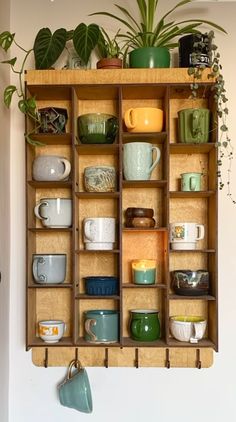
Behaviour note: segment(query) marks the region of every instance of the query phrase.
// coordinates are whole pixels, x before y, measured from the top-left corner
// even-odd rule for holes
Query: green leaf
[[[100,33],[100,30],[98,25],[94,24],[87,25],[83,23],[80,23],[74,31],[73,37],[73,41],[74,47],[80,58],[81,58],[86,66],[88,62],[92,51],[95,47],[97,45]]]
[[[6,87],[4,91],[4,101],[5,105],[9,108],[12,100],[12,95],[13,97],[14,92],[18,91],[17,90],[16,86],[10,85]]]
[[[67,31],[63,28],[56,30],[53,35],[49,28],[42,28],[38,33],[35,39],[33,50],[34,50],[35,60],[35,65],[36,69],[49,69],[56,61],[59,58],[65,47],[67,39]]]
[[[11,64],[9,65],[14,66],[17,60],[17,58],[15,57],[9,60],[3,61],[1,63]]]
[[[67,31],[67,41],[74,39],[73,38],[74,30],[69,30],[71,31]]]
[[[11,46],[12,43],[14,39],[15,34],[13,33],[12,35],[9,31],[5,31],[0,34],[0,45],[7,53],[7,51]]]

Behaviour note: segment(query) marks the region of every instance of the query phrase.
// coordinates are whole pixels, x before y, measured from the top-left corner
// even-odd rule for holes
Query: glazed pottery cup
[[[171,286],[176,294],[180,295],[189,296],[196,296],[207,295],[209,292],[210,283],[209,285],[209,272],[205,270],[175,270],[171,272]]]
[[[130,335],[133,340],[142,341],[154,341],[160,338],[160,329],[159,312],[155,310],[135,310],[130,310]]]
[[[209,138],[210,120],[210,110],[202,108],[191,108],[187,109],[183,109],[178,112],[178,119],[179,141],[183,143],[204,143],[208,142]]]
[[[126,111],[124,115],[124,121],[128,131],[131,132],[161,132],[163,128],[163,110],[157,108],[147,107],[139,107],[135,108],[131,108]]]
[[[45,343],[49,343],[50,344],[56,343],[62,338],[64,334],[66,329],[66,325],[63,321],[59,320],[45,320],[43,321],[39,321],[38,325],[39,329],[39,336]]]
[[[116,172],[115,167],[109,166],[92,166],[84,168],[84,180],[85,190],[89,192],[114,192],[116,189]]]
[[[127,180],[149,180],[151,176],[153,170],[156,166],[159,161],[161,153],[159,148],[152,145],[152,144],[144,142],[132,142],[124,145],[123,154],[123,164],[124,178]],[[157,152],[156,153],[156,158],[157,159],[153,160],[153,151]]]
[[[84,237],[85,249],[90,250],[112,250],[114,246],[116,239],[116,222],[115,218],[111,217],[97,217],[95,218],[85,218],[83,222],[84,233]]]
[[[132,275],[134,284],[144,284],[146,285],[151,284],[149,285],[155,284],[156,280],[156,261],[151,259],[140,259],[138,260],[133,260],[132,263]]]
[[[171,316],[170,319],[170,330],[173,337],[179,341],[185,342],[196,343],[203,338],[206,330],[207,323],[206,319],[200,316]]]
[[[42,155],[35,158],[33,164],[32,172],[34,180],[39,181],[58,181],[67,180],[70,174],[71,170],[71,164],[66,158],[58,156],[48,155]]]
[[[119,341],[119,312],[112,310],[92,310],[84,312],[85,322],[85,340],[91,343],[114,343]]]
[[[78,117],[78,133],[81,143],[92,144],[110,144],[114,142],[117,134],[119,125],[117,117],[109,114],[99,113],[88,113]]]
[[[65,281],[66,273],[66,254],[34,254],[33,257],[32,268],[34,280],[36,283],[43,284],[60,284]]]
[[[41,220],[43,226],[51,228],[64,228],[71,227],[72,223],[72,200],[64,198],[42,198],[36,206],[35,205],[34,212],[36,217]]]
[[[179,222],[181,223],[170,223],[170,236],[171,248],[175,250],[192,249],[196,249],[197,241],[204,238],[205,232],[204,225],[199,224],[195,223]]]
[[[181,174],[181,190],[184,191],[200,191],[201,189],[201,173],[189,172],[191,173],[185,173]]]
[[[67,377],[58,387],[59,389],[59,396],[60,404],[69,408],[72,408],[84,413],[91,413],[93,409],[91,389],[89,379],[86,371],[81,365],[79,361],[73,360],[69,366]]]

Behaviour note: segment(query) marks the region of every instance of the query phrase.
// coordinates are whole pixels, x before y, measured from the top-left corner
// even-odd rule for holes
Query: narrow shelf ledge
[[[198,300],[215,301],[216,299],[216,297],[211,295],[203,295],[195,296],[191,295],[191,296],[184,295],[170,294],[169,297],[170,300]]]
[[[76,343],[76,346],[81,347],[103,347],[105,348],[110,347],[120,347],[122,346],[120,342],[112,343],[106,342],[100,343],[96,342],[94,343],[86,341],[83,337],[79,337]]]
[[[137,139],[140,141],[146,141],[148,142],[153,141],[158,144],[161,144],[165,142],[167,138],[167,132],[163,131],[165,132],[148,132],[144,133],[138,132],[140,133],[123,132],[122,136],[123,142],[123,143],[128,142],[129,142],[132,140]]]
[[[216,344],[212,341],[206,338],[203,339],[198,341],[197,343],[183,342],[170,338],[168,341],[168,346],[173,347],[182,348],[199,348],[203,347],[207,348],[211,348],[215,349],[216,348]]]
[[[34,347],[42,347],[46,348],[51,347],[63,347],[68,346],[72,347],[74,344],[72,338],[73,337],[64,337],[56,343],[48,343],[44,342],[41,338],[37,337],[35,337],[32,341],[27,344],[27,347],[28,349]]]
[[[39,181],[29,180],[28,183],[31,187],[38,188],[43,188],[47,189],[54,188],[71,188],[72,186],[72,181]]]
[[[118,198],[120,197],[120,193],[118,192],[75,192],[76,196],[81,199],[101,199]]]
[[[87,299],[92,300],[101,299],[105,299],[120,300],[120,296],[116,295],[90,295],[83,293],[79,294],[78,293],[75,297],[75,299]]]
[[[123,188],[163,188],[167,186],[167,180],[151,180],[137,181],[133,181],[123,180],[122,184]]]
[[[31,136],[34,141],[40,142],[47,145],[58,145],[56,144],[63,145],[71,145],[72,143],[72,135],[71,133],[59,134],[52,134],[38,133],[40,134],[35,134]]]
[[[153,341],[144,341],[142,342],[134,340],[128,337],[124,337],[122,340],[122,346],[125,347],[162,347],[166,347],[166,343],[165,341],[161,339]]]
[[[170,143],[170,153],[173,154],[191,154],[206,153],[210,152],[213,148],[216,148],[214,143],[204,143],[200,144],[186,143]]]
[[[73,284],[69,283],[51,284],[39,284],[41,283],[35,284],[32,283],[28,285],[28,288],[35,289],[42,289],[40,288],[46,289],[57,288],[55,289],[66,288],[70,288],[70,290],[73,286]]]
[[[73,229],[71,228],[65,228],[61,227],[55,228],[33,228],[31,227],[27,229],[30,230],[28,231],[40,233],[49,232],[55,233],[56,232],[72,232]]]
[[[122,286],[122,288],[157,288],[166,289],[167,287],[166,285],[161,283],[149,284],[141,284],[127,283],[123,283]]]
[[[216,191],[212,190],[208,190],[208,191],[187,192],[181,191],[170,191],[170,198],[203,198],[212,196],[216,194]]]
[[[214,249],[194,249],[190,250],[189,248],[189,250],[185,249],[179,250],[174,250],[170,249],[169,252],[172,253],[216,253],[216,250]]]
[[[81,155],[111,155],[118,154],[119,150],[119,144],[115,143],[116,144],[76,144],[76,149],[80,156]]]
[[[124,227],[122,228],[123,232],[166,232],[169,230],[165,227],[161,227],[145,228],[140,227],[138,228],[134,227],[128,228],[129,227]]]
[[[91,254],[96,253],[113,253],[117,254],[120,253],[120,250],[116,249],[110,250],[89,250],[83,249],[79,249],[75,251],[76,254],[93,253]]]

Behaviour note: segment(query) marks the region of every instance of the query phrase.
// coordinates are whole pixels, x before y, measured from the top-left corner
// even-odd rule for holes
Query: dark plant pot
[[[134,50],[130,52],[129,57],[129,64],[130,68],[170,68],[170,54],[169,50],[165,47],[145,47],[139,48]]]
[[[192,34],[181,37],[179,40],[179,67],[197,67],[203,65],[207,67],[211,67],[211,39],[207,35],[203,34]],[[201,45],[202,42],[204,42],[204,46]]]
[[[116,58],[103,58],[97,62],[97,69],[117,69],[122,68],[122,63],[123,65],[122,59]]]

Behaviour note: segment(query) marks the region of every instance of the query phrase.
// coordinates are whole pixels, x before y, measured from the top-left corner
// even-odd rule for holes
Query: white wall
[[[10,283],[10,222],[9,218],[10,206],[10,113],[3,104],[1,91],[0,110],[0,187],[0,270],[1,274],[0,291],[0,322],[1,342],[0,365],[0,421],[8,421],[8,403],[9,381],[9,305]],[[0,0],[0,32],[8,29],[10,24],[10,9],[9,4],[5,4],[4,0]],[[6,86],[10,84],[10,74],[7,64],[0,72],[0,86]],[[5,59],[1,51],[0,53],[0,61]]]
[[[11,135],[11,296],[10,319],[11,334],[10,349],[11,354],[10,395],[10,422],[38,422],[43,421],[58,422],[89,421],[104,422],[108,421],[117,422],[122,418],[130,422],[153,421],[169,422],[173,420],[177,422],[192,422],[212,420],[220,422],[225,418],[226,409],[232,420],[236,420],[235,393],[236,363],[233,349],[236,345],[233,323],[236,317],[235,296],[235,284],[236,262],[234,255],[236,232],[235,218],[236,209],[226,197],[226,193],[220,193],[219,235],[220,239],[219,251],[220,295],[220,352],[215,357],[214,367],[206,370],[188,369],[170,369],[156,368],[152,369],[116,368],[111,369],[97,368],[88,368],[93,393],[94,411],[92,415],[85,415],[60,406],[56,394],[56,386],[65,374],[65,368],[37,368],[32,365],[30,352],[25,353],[25,267],[25,218],[24,195],[24,120],[16,109],[12,112]],[[30,47],[38,30],[47,25],[53,30],[62,26],[68,29],[73,28],[82,21],[91,22],[95,19],[86,17],[90,12],[98,10],[111,10],[111,2],[107,0],[90,0],[86,2],[70,0],[40,0],[11,0],[11,30],[16,32],[18,41],[26,47]],[[232,141],[236,133],[236,123],[233,119],[236,106],[236,85],[233,76],[233,65],[235,57],[236,30],[235,26],[236,4],[231,3],[199,5],[195,3],[194,10],[200,11],[202,16],[224,25],[228,30],[229,36],[217,35],[217,42],[220,48],[230,101],[230,112],[229,121]],[[161,0],[162,10],[174,4],[174,0]],[[120,0],[120,4],[134,8],[134,1]],[[232,183],[233,191],[236,196],[235,162]],[[109,21],[107,28],[112,30],[112,25]],[[8,422],[6,417],[0,421]]]

